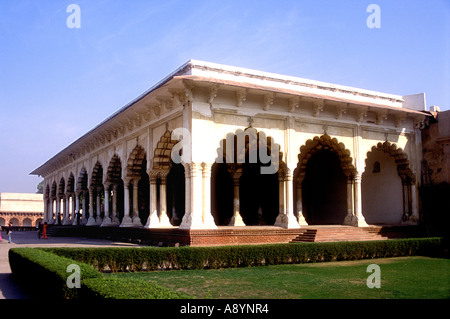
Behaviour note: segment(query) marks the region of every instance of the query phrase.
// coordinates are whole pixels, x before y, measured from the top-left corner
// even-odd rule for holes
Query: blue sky
[[[0,0],[0,192],[34,192],[41,178],[29,175],[30,172],[188,60],[195,59],[261,70],[400,95],[425,92],[428,106],[437,105],[443,110],[450,110],[450,0],[406,1],[351,0],[335,1],[290,1],[286,0],[268,1],[230,0],[224,1],[168,0],[164,1],[86,0]],[[380,7],[381,28],[368,28],[366,21],[371,13],[365,10],[372,2]],[[66,21],[71,13],[65,11],[72,2],[80,7],[81,28],[68,28]]]

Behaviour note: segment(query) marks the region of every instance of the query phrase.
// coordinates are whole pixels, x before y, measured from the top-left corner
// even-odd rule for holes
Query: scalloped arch
[[[380,150],[388,154],[393,157],[397,166],[397,170],[399,175],[404,182],[408,181],[410,182],[415,181],[415,176],[410,168],[409,161],[407,155],[402,148],[398,148],[396,144],[387,141],[383,143],[379,142],[377,145],[372,147],[370,151],[366,153],[366,157],[365,164],[367,163],[367,159],[370,153],[376,150]]]
[[[313,155],[319,151],[324,150],[329,150],[338,154],[340,161],[342,170],[346,176],[350,177],[355,175],[356,169],[353,163],[353,158],[350,156],[351,152],[347,149],[343,143],[338,141],[336,138],[331,138],[329,135],[325,134],[321,136],[317,136],[312,139],[307,140],[305,144],[300,147],[300,153],[298,156],[299,161],[297,167],[297,177],[301,182],[305,176],[306,166],[309,160]]]

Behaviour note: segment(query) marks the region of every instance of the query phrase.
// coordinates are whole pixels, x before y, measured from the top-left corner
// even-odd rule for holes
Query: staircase
[[[338,226],[330,225],[323,226],[307,226],[303,227],[303,232],[298,236],[290,242],[326,242],[349,241],[358,241],[381,240],[389,239],[380,233],[375,230],[371,232],[359,227],[336,225]]]

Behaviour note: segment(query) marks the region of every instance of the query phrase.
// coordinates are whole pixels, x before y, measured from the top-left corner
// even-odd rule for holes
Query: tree
[[[44,182],[44,180],[42,180],[37,186],[37,190],[36,194],[43,194]]]

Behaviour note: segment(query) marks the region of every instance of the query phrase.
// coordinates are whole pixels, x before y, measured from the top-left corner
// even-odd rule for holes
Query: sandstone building
[[[409,225],[418,223],[420,210],[418,192],[421,179],[422,147],[421,129],[426,118],[424,95],[401,96],[200,61],[190,60],[133,101],[122,108],[31,173],[44,177],[44,218],[47,222],[68,225],[139,227],[143,228],[216,229],[223,226],[243,226],[272,225],[286,229],[296,229],[308,225]]]
[[[10,222],[15,226],[27,227],[34,226],[38,223],[43,221],[44,213],[44,209],[43,194],[14,193],[0,193],[0,226],[7,226]]]

